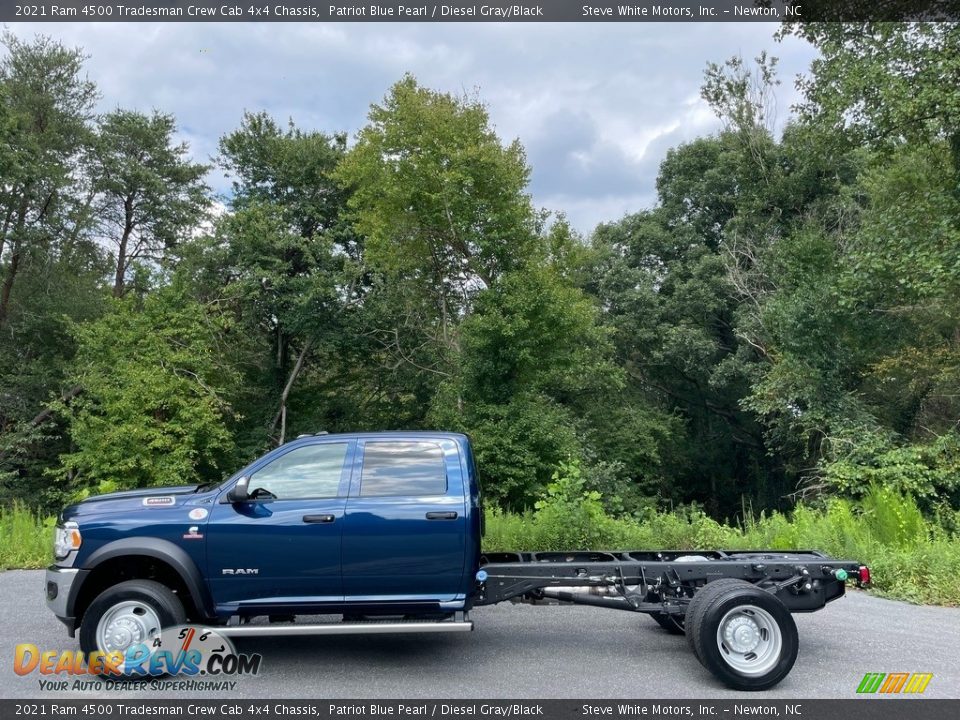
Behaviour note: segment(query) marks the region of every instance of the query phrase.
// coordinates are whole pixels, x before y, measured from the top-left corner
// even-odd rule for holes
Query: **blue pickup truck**
[[[482,553],[483,516],[477,470],[468,437],[439,431],[304,435],[260,457],[221,483],[135,490],[92,497],[62,510],[56,530],[55,563],[46,571],[46,603],[86,653],[121,651],[159,633],[162,628],[191,623],[214,627],[220,635],[462,632],[472,630],[471,607],[504,601],[576,603],[648,614],[668,632],[685,634],[696,657],[721,680],[737,689],[758,690],[773,686],[791,671],[799,647],[792,613],[816,611],[844,594],[846,579],[869,583],[869,570],[853,561],[832,559],[814,551],[669,551],[643,550]],[[342,615],[339,622],[312,624],[297,621],[298,615]],[[249,623],[257,616],[270,618],[268,623]]]

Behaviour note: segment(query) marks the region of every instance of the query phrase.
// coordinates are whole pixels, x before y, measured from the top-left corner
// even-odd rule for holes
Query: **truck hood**
[[[140,508],[144,509],[172,507],[183,504],[189,499],[204,497],[207,493],[197,494],[198,485],[153,487],[107,493],[87,498],[64,509],[61,518],[67,519],[92,513],[121,511],[129,512]]]

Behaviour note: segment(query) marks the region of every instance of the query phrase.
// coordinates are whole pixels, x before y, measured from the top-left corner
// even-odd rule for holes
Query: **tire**
[[[669,633],[673,635],[685,635],[685,620],[684,616],[676,615],[665,613],[650,613],[650,617],[662,628]]]
[[[154,633],[164,628],[185,624],[186,617],[182,603],[173,591],[161,583],[150,580],[130,580],[118,584],[104,591],[94,599],[85,612],[81,621],[79,632],[79,644],[85,654],[123,649],[139,642],[143,642]],[[115,629],[116,646],[102,640],[112,623]],[[102,620],[106,623],[101,629],[100,625]]]
[[[698,661],[703,662],[698,648],[694,642],[694,629],[698,625],[703,609],[712,599],[716,595],[726,589],[733,587],[754,587],[749,583],[743,580],[728,578],[723,578],[708,583],[697,591],[688,605],[685,617],[685,633],[690,647]]]
[[[699,661],[716,677],[733,689],[744,691],[766,690],[776,685],[790,672],[797,658],[799,647],[798,633],[792,615],[779,599],[745,581],[727,579],[709,583],[696,594],[688,610],[687,633]]]

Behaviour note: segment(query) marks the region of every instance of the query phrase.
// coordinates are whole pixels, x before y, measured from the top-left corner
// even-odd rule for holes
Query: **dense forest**
[[[46,37],[4,36],[0,60],[0,488],[5,505],[17,500],[49,513],[71,498],[122,488],[220,479],[255,456],[303,432],[439,427],[471,434],[488,502],[514,512],[535,506],[559,467],[571,468],[614,517],[695,503],[717,518],[842,496],[855,501],[877,486],[913,496],[928,518],[958,509],[960,495],[960,27],[944,24],[833,24],[784,27],[815,45],[819,57],[799,83],[804,100],[777,133],[769,111],[779,82],[772,56],[707,65],[701,94],[722,121],[722,131],[670,150],[659,169],[657,206],[602,224],[588,238],[532,204],[524,147],[497,136],[481,99],[436,92],[405,75],[372,107],[363,129],[307,128],[253,109],[222,135],[217,156],[201,164],[177,138],[176,117],[121,108],[98,115],[99,90],[86,76],[83,51]],[[213,170],[228,172],[233,190],[218,199],[206,183]]]

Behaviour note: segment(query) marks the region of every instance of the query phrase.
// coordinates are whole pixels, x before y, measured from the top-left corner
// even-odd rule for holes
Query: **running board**
[[[225,637],[280,636],[379,634],[439,633],[468,632],[473,630],[473,621],[439,621],[437,622],[350,622],[319,624],[299,624],[240,625],[205,628]]]

